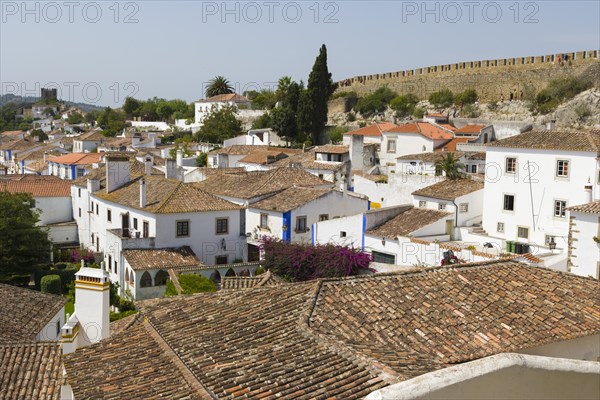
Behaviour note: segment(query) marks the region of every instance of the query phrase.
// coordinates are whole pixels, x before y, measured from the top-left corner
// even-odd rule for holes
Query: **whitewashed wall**
[[[573,219],[572,233],[573,241],[571,259],[572,264],[571,272],[583,276],[591,276],[599,280],[600,244],[593,240],[594,237],[600,237],[600,230],[599,219],[600,215],[596,214],[584,213],[571,211],[570,214]]]

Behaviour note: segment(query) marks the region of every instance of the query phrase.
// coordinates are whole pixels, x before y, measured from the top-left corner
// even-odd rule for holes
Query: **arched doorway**
[[[234,277],[236,276],[235,271],[231,268],[229,269],[227,270],[229,271],[227,271],[225,276],[230,277]]]
[[[221,281],[221,275],[218,270],[216,270],[210,275],[209,279],[215,283],[220,283]]]
[[[169,278],[169,276],[167,272],[163,270],[159,270],[156,275],[155,278],[155,284],[153,285],[157,286],[166,285],[167,281]]]
[[[249,277],[251,276],[251,274],[249,270],[247,269],[245,269],[241,271],[238,275],[238,276]]]
[[[151,287],[152,285],[152,279],[148,271],[146,271],[142,274],[140,282],[140,287]]]

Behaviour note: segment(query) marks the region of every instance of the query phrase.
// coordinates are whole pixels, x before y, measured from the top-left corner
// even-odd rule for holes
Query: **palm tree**
[[[289,76],[284,76],[280,78],[279,78],[276,92],[277,96],[278,101],[285,101],[290,86],[292,82],[292,78]]]
[[[228,94],[233,93],[233,88],[228,80],[223,76],[217,76],[210,80],[205,93],[207,98],[223,94]]]
[[[463,172],[465,168],[464,164],[460,163],[458,159],[454,157],[454,153],[449,151],[446,155],[442,156],[435,161],[435,165],[436,171],[443,171],[448,179],[452,180],[465,178]]]

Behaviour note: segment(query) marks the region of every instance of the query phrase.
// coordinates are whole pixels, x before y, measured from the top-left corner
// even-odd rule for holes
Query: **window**
[[[307,220],[306,216],[301,216],[296,218],[296,232],[306,232],[307,230]]]
[[[81,217],[82,215],[82,211],[80,207],[78,210],[78,216]]]
[[[473,174],[477,173],[477,165],[475,164],[469,164],[467,165],[466,166],[466,171],[469,173],[473,173]]]
[[[110,222],[112,221],[112,214],[110,209],[107,209],[107,221]]]
[[[268,214],[264,213],[261,213],[260,216],[260,228],[263,229],[267,229],[268,227]]]
[[[329,218],[328,214],[322,214],[320,215],[319,216],[319,221],[325,221],[329,220]]]
[[[554,205],[554,216],[557,217],[564,218],[566,215],[566,201],[560,200],[555,200]]]
[[[133,218],[133,227],[136,231],[138,228],[138,220],[137,218]]]
[[[438,203],[438,210],[442,211],[446,210],[446,204],[444,204],[440,203],[439,205]]]
[[[372,251],[373,259],[374,262],[376,262],[388,264],[395,264],[395,255],[388,254],[375,251]]]
[[[425,208],[427,205],[427,201],[420,200],[419,203],[419,207],[421,208]]]
[[[76,172],[77,177],[83,177],[85,173],[85,170],[80,168],[78,168]]]
[[[169,277],[168,273],[164,270],[159,270],[156,275],[154,280],[154,284],[155,286],[159,286],[166,285],[167,281],[168,281]]]
[[[517,237],[521,239],[528,239],[529,237],[529,228],[527,227],[518,227],[517,233]]]
[[[96,215],[99,215],[99,206],[100,205],[96,204]]]
[[[506,162],[505,169],[506,173],[514,174],[517,170],[517,159],[512,157],[508,157],[506,158]]]
[[[388,140],[387,145],[387,152],[390,153],[395,153],[396,151],[396,140]]]
[[[78,197],[81,197],[81,188],[78,188]]]
[[[227,234],[228,232],[228,218],[217,218],[216,221],[216,234]]]
[[[147,270],[142,275],[140,281],[140,287],[151,287],[152,285],[152,278]]]
[[[461,203],[459,206],[459,212],[462,213],[467,213],[468,211],[468,203]]]
[[[504,195],[504,202],[503,209],[506,211],[514,211],[514,206],[515,196],[513,195]]]
[[[321,179],[323,179],[324,175],[322,174],[318,174],[318,177]]]
[[[112,265],[112,256],[110,255],[108,255],[108,262],[106,266],[106,269],[110,270],[110,268]]]
[[[569,175],[569,161],[567,160],[557,160],[556,172],[556,176],[559,177],[568,177]]]
[[[144,238],[148,238],[149,236],[149,222],[147,221],[143,221],[143,236]]]
[[[502,233],[504,233],[504,223],[502,222],[497,222],[497,232]]]
[[[340,231],[340,237],[346,237],[347,235],[346,231]]]
[[[184,237],[189,236],[189,221],[177,221],[176,224],[176,237]]]
[[[548,246],[549,246],[550,242],[552,241],[556,242],[556,240],[555,236],[549,235],[545,235],[545,245]]]
[[[118,265],[117,260],[114,260],[114,273],[117,274],[118,268],[117,269]]]
[[[92,200],[91,205],[91,211],[93,214],[94,208],[94,203]]]
[[[215,264],[217,265],[221,265],[228,264],[228,256],[226,255],[220,255],[215,257]]]
[[[60,320],[56,322],[56,333],[57,337],[59,335],[61,331]]]

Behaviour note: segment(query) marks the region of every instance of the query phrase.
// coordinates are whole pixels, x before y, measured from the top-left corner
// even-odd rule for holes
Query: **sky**
[[[53,1],[29,2],[0,0],[0,94],[39,95],[39,87],[57,87],[61,99],[105,106],[119,107],[127,96],[145,99],[155,96],[168,99],[180,98],[189,102],[202,98],[207,82],[216,75],[225,75],[238,92],[274,87],[279,77],[289,74],[293,79],[306,81],[321,45],[327,45],[329,69],[336,81],[354,76],[388,72],[464,61],[540,55],[573,51],[600,49],[600,1],[353,1],[255,1],[234,2],[212,1]]]

